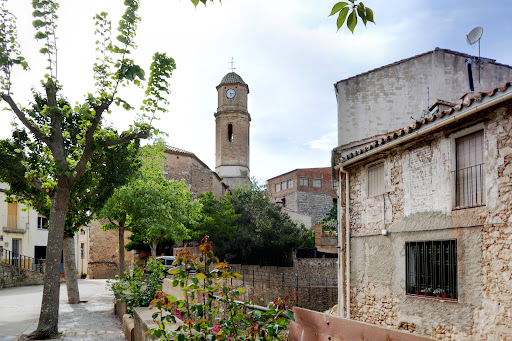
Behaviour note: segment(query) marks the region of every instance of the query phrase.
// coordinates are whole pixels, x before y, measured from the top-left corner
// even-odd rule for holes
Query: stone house
[[[331,167],[325,167],[323,168],[315,168],[297,169],[277,176],[267,180],[268,190],[269,190],[272,202],[282,204],[283,210],[287,212],[293,220],[301,222],[310,227],[316,223],[321,217],[325,216],[337,201],[337,198],[331,177]]]
[[[340,248],[339,306],[343,317],[388,327],[406,330],[444,340],[512,340],[512,85],[511,81],[490,91],[467,93],[459,104],[453,106],[441,101],[432,106],[430,112],[407,127],[379,137],[364,147],[345,151],[335,150],[333,170],[339,182]],[[385,118],[383,124],[392,125]]]

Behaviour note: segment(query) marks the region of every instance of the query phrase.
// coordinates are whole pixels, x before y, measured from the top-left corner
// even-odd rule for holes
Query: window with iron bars
[[[485,205],[485,178],[484,145],[484,137],[483,130],[475,133],[465,136],[456,140],[456,159],[455,184],[455,208],[459,209],[463,208],[467,208]]]
[[[457,240],[444,240],[441,241],[406,242],[406,294],[411,295],[425,296],[430,298],[451,299],[456,300],[458,296],[457,287]]]

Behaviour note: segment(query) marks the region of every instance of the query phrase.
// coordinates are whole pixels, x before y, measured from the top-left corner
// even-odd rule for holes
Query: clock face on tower
[[[229,99],[233,99],[235,97],[236,93],[237,92],[233,89],[231,88],[226,91],[226,97]]]

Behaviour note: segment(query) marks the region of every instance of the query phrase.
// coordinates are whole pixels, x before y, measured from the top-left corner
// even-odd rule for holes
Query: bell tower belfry
[[[218,92],[218,106],[217,111],[214,116],[216,120],[216,172],[222,180],[227,186],[231,186],[237,183],[246,183],[250,182],[249,164],[249,150],[250,124],[251,118],[247,108],[247,98],[249,91],[249,87],[237,73],[233,72],[229,72],[222,80],[216,88]]]

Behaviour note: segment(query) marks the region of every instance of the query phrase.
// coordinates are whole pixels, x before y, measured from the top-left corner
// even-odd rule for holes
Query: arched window
[[[228,140],[231,144],[233,141],[233,126],[232,124],[228,124]]]

